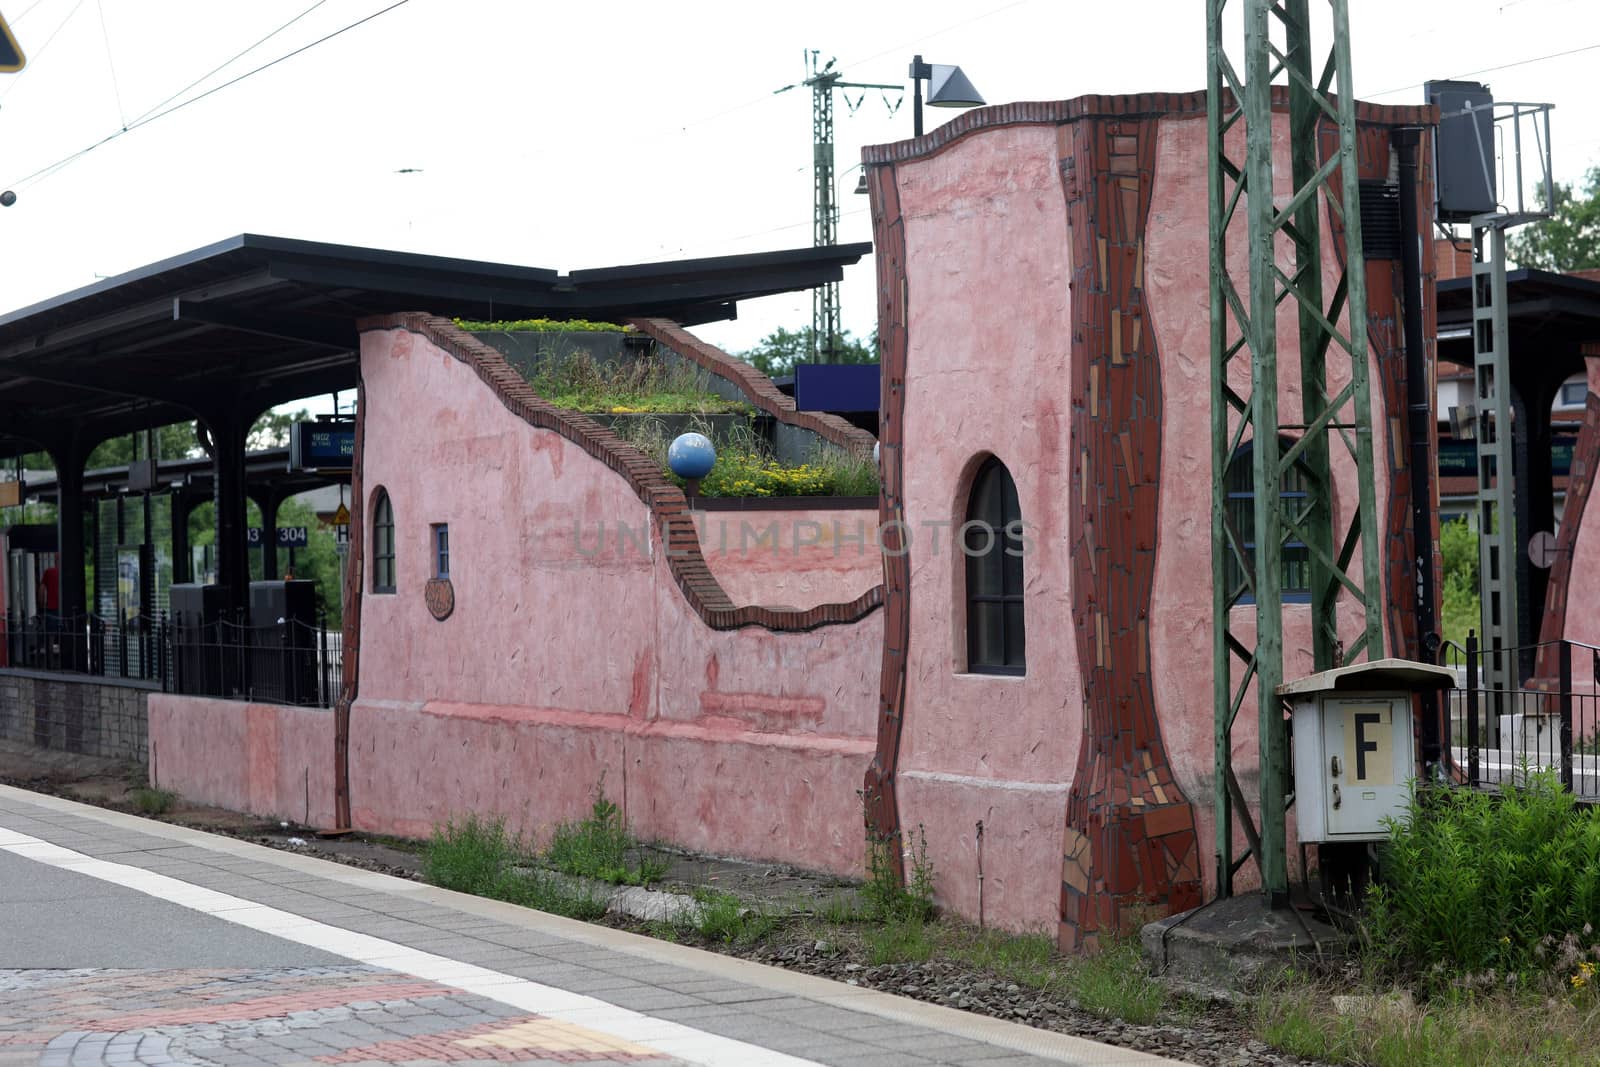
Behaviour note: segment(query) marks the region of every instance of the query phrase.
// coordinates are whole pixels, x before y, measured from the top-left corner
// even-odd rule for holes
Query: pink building
[[[941,905],[1006,928],[1058,928],[1068,947],[1156,911],[1190,908],[1214,886],[1205,96],[1158,94],[982,108],[920,139],[866,149],[880,287],[882,500],[859,541],[860,512],[793,508],[760,515],[778,528],[776,549],[730,549],[650,460],[589,419],[548,405],[495,349],[441,319],[416,312],[361,322],[361,388],[343,700],[334,714],[172,697],[151,698],[151,735],[161,747],[161,783],[201,798],[328,823],[347,813],[354,828],[420,836],[457,811],[498,812],[534,835],[581,813],[601,782],[643,838],[848,874],[862,871],[864,823],[903,842],[925,834]],[[1403,362],[1394,312],[1399,263],[1368,260],[1374,425],[1379,426],[1390,653],[1414,656]],[[760,375],[661,320],[637,325],[667,351],[718,373],[760,409],[836,448],[865,454],[874,440],[837,419],[797,411]],[[1432,122],[1430,108],[1360,107],[1362,177],[1387,176],[1392,128]],[[1310,670],[1306,615],[1289,608],[1286,673]],[[1254,762],[1252,727],[1236,731],[1238,764]],[[326,755],[348,734],[347,782]],[[1324,244],[1332,272],[1343,234],[1331,226]],[[1337,508],[1356,497],[1344,469]],[[1285,375],[1282,402],[1298,400],[1298,382]],[[1288,346],[1296,325],[1286,308],[1279,326]]]

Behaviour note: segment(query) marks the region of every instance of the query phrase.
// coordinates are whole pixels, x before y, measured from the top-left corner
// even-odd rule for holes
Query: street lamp
[[[922,109],[923,105],[922,84],[924,80],[929,81],[928,106],[959,108],[980,106],[986,103],[958,66],[925,63],[920,55],[915,55],[911,63],[909,73],[914,85],[913,106],[914,136],[921,136],[923,132]]]

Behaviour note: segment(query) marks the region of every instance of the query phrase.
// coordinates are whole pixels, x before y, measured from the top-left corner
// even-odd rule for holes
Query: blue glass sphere
[[[716,452],[709,438],[699,432],[687,432],[676,437],[668,448],[668,464],[673,473],[684,479],[701,479],[711,472],[716,459]]]

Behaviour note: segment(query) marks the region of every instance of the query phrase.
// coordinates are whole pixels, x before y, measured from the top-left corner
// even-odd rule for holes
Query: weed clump
[[[608,901],[583,884],[536,868],[533,854],[520,834],[508,831],[502,817],[471,814],[451,820],[436,829],[424,853],[423,877],[429,883],[453,890],[497,899],[587,921],[605,914]]]
[[[153,816],[167,813],[174,805],[177,799],[177,794],[171,791],[152,787],[140,787],[131,791],[131,798],[136,808],[143,814]]]
[[[589,817],[579,821],[562,823],[556,827],[549,847],[542,858],[550,867],[569,875],[592,878],[618,885],[646,885],[659,880],[666,872],[666,863],[654,857],[638,854],[638,843],[625,824],[619,807],[607,798],[602,788],[596,789]]]

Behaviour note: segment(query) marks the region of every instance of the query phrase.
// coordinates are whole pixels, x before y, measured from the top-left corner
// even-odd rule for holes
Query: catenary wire
[[[25,187],[36,183],[115,139],[185,108],[244,80],[373,20],[410,2],[410,0],[398,0],[390,5],[203,92],[164,109],[150,114],[53,163],[39,169],[10,184],[10,188]]]

